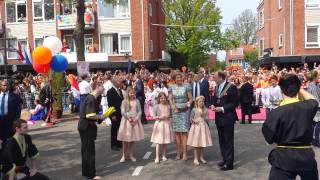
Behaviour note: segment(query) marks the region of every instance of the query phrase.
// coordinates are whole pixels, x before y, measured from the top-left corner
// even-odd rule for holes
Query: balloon
[[[32,57],[33,61],[34,61],[39,64],[49,64],[52,58],[52,53],[50,49],[46,47],[42,46],[35,48],[32,54]]]
[[[34,70],[39,73],[48,74],[50,71],[50,63],[46,64],[39,64],[35,61],[33,61],[32,65]]]
[[[68,62],[66,58],[67,57],[65,57],[62,55],[57,55],[53,57],[51,61],[51,66],[52,70],[54,70],[56,72],[62,72],[66,70],[68,66]]]
[[[45,38],[43,42],[43,46],[49,48],[51,51],[53,55],[57,54],[61,51],[62,47],[62,43],[60,39],[54,36],[48,36],[50,37]]]

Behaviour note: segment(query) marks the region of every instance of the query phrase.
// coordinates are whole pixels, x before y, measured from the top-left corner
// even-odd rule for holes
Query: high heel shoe
[[[199,161],[198,160],[194,160],[193,164],[194,162],[194,166],[195,164],[196,166],[200,165]]]
[[[168,160],[164,155],[162,158],[162,161],[167,161]]]
[[[157,159],[155,159],[155,163],[158,164],[160,163],[160,161],[157,157]]]
[[[132,162],[136,162],[136,158],[132,157],[130,157],[130,159]]]
[[[200,161],[201,163],[206,164],[207,162],[205,159],[201,158]]]
[[[120,163],[124,163],[125,161],[125,157],[124,156],[120,159]]]

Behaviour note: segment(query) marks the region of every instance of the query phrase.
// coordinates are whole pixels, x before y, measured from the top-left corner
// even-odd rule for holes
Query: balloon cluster
[[[34,49],[32,53],[32,65],[34,70],[39,73],[46,74],[47,74],[52,70],[56,72],[62,72],[66,70],[68,66],[68,62],[65,56],[58,54],[61,51],[62,47],[62,43],[60,39],[54,36],[50,36],[46,38],[45,37],[43,44],[43,46],[40,46]]]

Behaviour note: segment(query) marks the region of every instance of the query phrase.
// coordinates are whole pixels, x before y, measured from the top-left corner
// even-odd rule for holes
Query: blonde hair
[[[168,104],[168,99],[165,93],[164,92],[160,92],[157,97],[157,103],[160,104],[160,99],[161,97],[165,97],[166,101],[166,104]]]
[[[205,97],[203,96],[198,96],[195,100],[195,105],[194,103],[195,108],[200,108],[198,104],[199,100],[203,99],[204,101]],[[202,108],[200,109],[205,109],[205,106]]]
[[[131,109],[130,105],[129,92],[134,92],[135,94],[135,90],[130,86],[129,86],[126,91],[127,94],[124,99],[123,102],[125,110],[128,111]]]

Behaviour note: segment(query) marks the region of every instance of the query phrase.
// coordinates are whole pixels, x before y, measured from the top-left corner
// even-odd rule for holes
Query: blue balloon
[[[61,55],[57,55],[53,56],[53,57],[51,61],[51,69],[56,72],[62,72],[66,70],[68,66],[68,62],[65,56]]]

